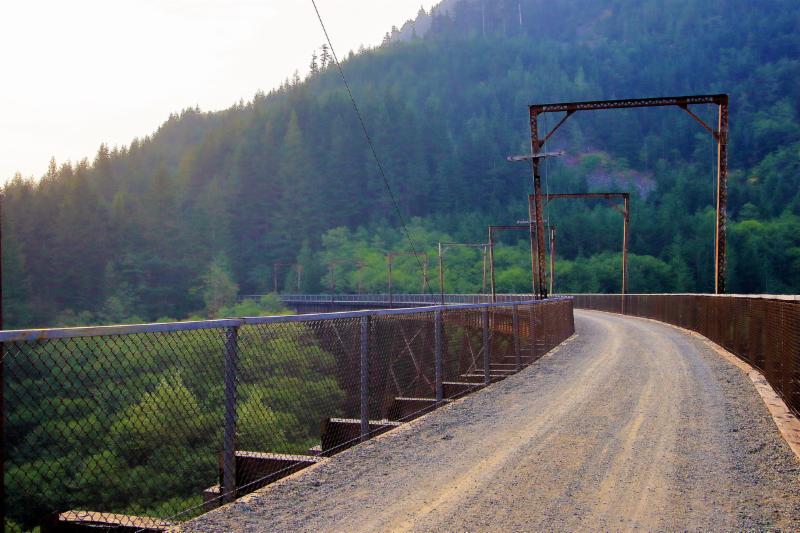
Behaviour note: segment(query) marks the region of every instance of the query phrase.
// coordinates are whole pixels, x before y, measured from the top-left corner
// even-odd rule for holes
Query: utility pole
[[[674,96],[654,98],[588,101],[529,105],[532,153],[536,157],[545,144],[570,116],[580,111],[676,106],[688,114],[713,136],[718,146],[717,171],[717,190],[715,252],[715,292],[722,295],[725,291],[727,263],[726,258],[727,200],[728,153],[727,148],[729,125],[729,96],[725,94],[704,95]],[[537,232],[541,233],[542,225],[540,214],[541,198],[539,159],[533,158],[534,200],[528,203],[535,209],[539,209],[536,215]],[[718,105],[718,122],[715,130],[690,110],[691,105]],[[556,125],[540,139],[538,128],[538,118],[542,113],[566,113]],[[539,273],[544,269],[543,252],[539,249]],[[540,288],[542,283],[540,278],[539,282]]]
[[[440,301],[441,305],[444,305],[444,283],[445,279],[444,272],[444,255],[447,249],[454,247],[481,248],[483,249],[484,257],[485,258],[486,251],[489,246],[489,243],[455,243],[449,242],[445,243],[439,242],[438,245],[439,280],[440,288]]]
[[[528,230],[531,226],[529,221],[520,221],[515,225],[492,225],[488,226],[489,236],[489,254],[491,293],[491,302],[496,303],[495,260],[494,256],[495,234],[501,231],[510,231],[517,230],[521,231]],[[551,226],[547,225],[546,228],[551,230],[551,279],[554,271],[553,259],[552,255],[554,250],[552,242],[552,239],[555,234],[555,226]],[[551,282],[551,293],[552,291],[552,280]]]
[[[598,198],[610,201],[615,198],[622,199],[623,203],[622,208],[617,204],[610,204],[613,208],[622,214],[623,218],[622,268],[621,295],[621,311],[624,315],[625,309],[625,296],[628,292],[628,257],[629,237],[630,215],[630,195],[626,192],[605,192],[601,193],[566,193],[544,194],[544,203],[548,203],[555,199],[589,199]],[[534,203],[534,199],[533,195],[529,195],[529,205]]]
[[[541,300],[547,297],[547,291],[545,285],[544,227],[541,200],[541,177],[539,168],[541,160],[548,157],[559,157],[564,155],[564,151],[552,152],[540,152],[543,143],[532,142],[532,153],[528,155],[511,156],[506,159],[511,162],[525,161],[532,160],[533,170],[533,189],[536,200],[533,204],[529,203],[530,236],[532,264],[532,293]],[[531,119],[532,138],[538,138],[538,121]]]
[[[482,259],[483,263],[482,274],[482,284],[481,293],[484,294],[486,293],[487,277],[487,252],[485,247],[482,251]]]
[[[554,291],[555,267],[556,247],[556,226],[549,226],[550,232],[550,282],[549,293],[551,296],[555,294]]]

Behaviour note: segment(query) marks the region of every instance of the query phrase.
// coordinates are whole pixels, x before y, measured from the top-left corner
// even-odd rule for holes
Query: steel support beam
[[[556,226],[549,226],[550,234],[550,269],[549,290],[550,296],[554,294],[555,261],[556,249]]]
[[[719,107],[719,116],[717,140],[718,144],[718,162],[717,189],[715,261],[715,294],[724,294],[726,290],[727,260],[727,244],[726,240],[727,230],[727,189],[728,159],[727,146],[728,142],[729,120],[728,96],[723,94]]]
[[[535,294],[544,295],[544,284],[541,277],[544,270],[544,256],[542,247],[541,193],[540,158],[536,157],[558,128],[575,112],[601,110],[675,106],[680,108],[686,112],[705,129],[711,132],[718,145],[718,158],[715,248],[715,293],[725,294],[727,266],[726,254],[727,206],[727,189],[728,159],[727,148],[729,125],[729,96],[725,94],[673,96],[653,98],[603,100],[529,105],[529,111],[531,134],[534,199],[529,205],[532,238],[535,232],[539,247],[537,251],[532,239],[531,246],[531,257],[538,260],[538,264],[532,267],[532,276]],[[688,108],[691,105],[708,105],[717,105],[719,114],[716,132]],[[540,114],[565,112],[566,116],[562,118],[550,132],[540,139],[538,124],[538,118]]]
[[[541,170],[540,171],[541,158],[536,157],[540,152],[544,142],[539,140],[538,119],[539,112],[534,110],[533,105],[530,109],[531,150],[534,157],[532,161],[533,175],[533,193],[534,201],[529,203],[529,219],[531,223],[531,250],[533,271],[533,292],[540,299],[544,299],[548,296],[545,284],[544,261],[544,227],[542,211]]]

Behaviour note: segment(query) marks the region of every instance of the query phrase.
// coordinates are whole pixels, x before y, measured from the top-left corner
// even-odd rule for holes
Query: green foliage
[[[235,303],[238,293],[238,286],[233,280],[229,272],[227,261],[223,256],[218,256],[211,264],[206,272],[201,278],[201,284],[198,290],[202,296],[203,300],[205,304],[207,313],[211,316],[217,315],[222,309]]]
[[[385,45],[350,56],[344,66],[404,217],[425,219],[416,226],[459,241],[483,241],[487,223],[509,223],[528,216],[524,198],[529,188],[523,167],[507,164],[503,157],[529,149],[526,105],[535,102],[717,92],[731,93],[730,178],[729,208],[733,225],[752,219],[780,229],[783,212],[800,215],[800,127],[798,121],[800,62],[800,8],[795,0],[777,0],[755,8],[744,0],[671,3],[665,6],[627,0],[552,2],[489,2],[482,11],[476,2],[458,2],[445,13],[420,14],[419,24],[392,34]],[[171,116],[153,135],[116,150],[103,145],[93,161],[51,166],[39,182],[16,177],[5,186],[4,219],[5,306],[10,327],[66,324],[88,310],[96,321],[120,321],[130,317],[185,316],[203,307],[212,315],[231,305],[236,284],[244,295],[272,291],[272,263],[299,260],[303,268],[300,291],[315,292],[330,286],[327,261],[353,253],[330,228],[364,228],[353,245],[367,266],[360,275],[363,291],[386,288],[384,251],[409,251],[409,242],[394,238],[399,225],[336,70],[318,63],[314,74],[221,112],[205,113],[193,108]],[[707,291],[712,289],[715,144],[709,135],[678,110],[666,108],[578,114],[566,122],[546,147],[567,150],[567,157],[545,163],[544,186],[551,191],[630,190],[633,194],[631,252],[666,263],[677,278],[674,290]],[[548,207],[547,217],[560,228],[559,257],[574,262],[619,250],[620,217],[598,202],[557,202]],[[791,249],[771,248],[769,269],[752,259],[755,248],[765,248],[769,233],[756,231],[757,236],[731,239],[731,289],[800,290]],[[459,275],[448,279],[448,290],[480,290],[480,259],[464,250],[447,254]],[[397,258],[397,290],[419,291],[422,285],[411,258]],[[342,264],[337,272],[337,291],[356,291],[360,281],[355,268]],[[580,273],[590,276],[562,288],[613,287],[611,273]],[[497,274],[501,290],[526,290],[518,274]],[[651,290],[664,285],[651,264],[638,289]],[[296,275],[285,269],[278,288],[295,291]],[[418,245],[433,257],[436,239],[423,234]],[[525,254],[518,254],[508,272],[528,270]],[[697,106],[695,112],[712,125],[715,111]],[[542,26],[532,14],[547,12],[548,23]],[[541,126],[551,128],[558,116],[548,116]],[[609,262],[598,256],[597,267]]]
[[[201,503],[201,490],[217,483],[224,414],[223,330],[199,330],[164,334],[78,339],[27,344],[7,353],[3,363],[7,378],[5,395],[7,451],[5,486],[9,518],[27,528],[53,510],[78,509],[162,516],[170,516]],[[239,333],[238,449],[300,454],[319,441],[319,421],[326,416],[339,416],[344,394],[339,383],[336,358],[321,347],[315,332],[300,323],[273,327],[243,326]],[[259,301],[259,310],[276,309],[275,296]]]
[[[290,314],[290,310],[284,306],[278,295],[273,294],[269,294],[261,297],[258,301],[254,300],[244,300],[233,305],[219,309],[214,318],[231,318],[252,317],[270,315],[281,315]]]

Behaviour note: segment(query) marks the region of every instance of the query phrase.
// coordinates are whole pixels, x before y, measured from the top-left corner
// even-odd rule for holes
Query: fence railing
[[[625,296],[625,314],[654,319],[692,330],[708,338],[759,370],[795,413],[800,414],[800,296],[665,294],[633,294]],[[574,296],[575,307],[620,313],[621,295],[580,294]]]
[[[388,293],[372,293],[370,294],[281,294],[280,298],[285,302],[300,303],[304,302],[313,303],[387,303],[392,302],[396,305],[411,304],[428,304],[435,305],[440,304],[441,298],[439,294],[422,293],[418,294],[394,294],[390,296]],[[444,294],[444,304],[466,304],[491,303],[491,294]],[[496,299],[498,303],[530,301],[535,298],[530,294],[498,294]],[[263,295],[243,295],[241,299],[259,300]]]
[[[574,333],[571,298],[506,304],[454,305],[416,308],[143,325],[1,332],[3,384],[4,509],[11,525],[26,529],[68,522],[87,522],[146,530],[161,529],[280,478],[496,380],[516,372]]]

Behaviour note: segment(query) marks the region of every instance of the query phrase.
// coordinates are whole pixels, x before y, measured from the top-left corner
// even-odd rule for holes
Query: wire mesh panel
[[[481,310],[475,309],[465,309],[449,310],[445,309],[442,314],[443,319],[444,337],[443,363],[444,373],[444,380],[447,384],[444,388],[444,398],[450,398],[457,397],[470,390],[478,388],[484,383],[484,346],[482,316]]]
[[[4,369],[5,488],[7,517],[23,527],[31,528],[55,511],[90,508],[102,519],[105,514],[118,513],[157,516],[171,516],[202,503],[202,490],[217,478],[217,454],[222,438],[224,328],[190,331],[68,338],[5,344]]]
[[[462,305],[218,321],[0,333],[3,343],[4,502],[10,522],[24,529],[77,522],[151,530],[164,529],[175,522],[192,517],[299,470],[440,406],[443,400],[459,397],[512,373],[556,345],[574,333],[571,299],[520,303]]]
[[[408,401],[423,398],[436,398],[435,371],[435,345],[434,312],[378,316],[371,319],[370,346],[370,366],[369,413],[376,418],[402,421],[413,417],[426,409],[424,403]]]

